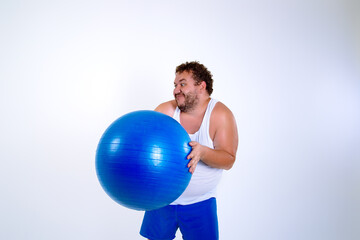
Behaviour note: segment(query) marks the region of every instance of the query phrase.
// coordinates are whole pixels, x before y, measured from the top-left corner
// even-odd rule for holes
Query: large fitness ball
[[[183,127],[174,119],[164,114],[153,111],[136,111],[127,114],[119,118],[110,125],[101,138],[97,148],[96,157],[96,168],[97,176],[101,185],[105,191],[113,200],[126,207],[137,210],[151,210],[160,208],[169,204],[178,198],[183,192],[189,183],[191,176],[187,166],[188,162],[187,157],[192,148],[187,144],[191,141],[189,136]]]

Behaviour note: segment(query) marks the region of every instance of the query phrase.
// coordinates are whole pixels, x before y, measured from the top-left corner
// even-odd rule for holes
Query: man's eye
[[[183,83],[178,84],[182,87],[187,86],[185,85],[187,84]],[[179,85],[176,84],[174,84],[174,88],[175,88]]]

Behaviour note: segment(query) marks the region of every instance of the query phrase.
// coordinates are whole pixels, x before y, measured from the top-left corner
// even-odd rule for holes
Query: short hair
[[[206,84],[206,89],[209,95],[211,95],[213,91],[213,80],[211,72],[202,64],[201,64],[197,61],[192,61],[190,62],[186,62],[176,67],[176,69],[175,73],[189,72],[193,73],[192,74],[196,84],[199,85],[203,80]]]

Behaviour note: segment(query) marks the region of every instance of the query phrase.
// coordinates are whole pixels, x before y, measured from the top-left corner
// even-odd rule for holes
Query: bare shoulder
[[[217,133],[224,132],[231,132],[235,133],[236,136],[237,132],[237,127],[235,118],[231,110],[224,104],[220,102],[217,102],[212,112],[210,120],[210,134],[213,140]]]
[[[154,111],[157,111],[165,114],[171,116],[173,116],[174,113],[177,105],[176,104],[175,100],[173,100],[166,102],[162,103],[154,109],[156,110]]]
[[[219,101],[220,102],[217,102],[214,108],[212,113],[213,113],[211,117],[217,122],[220,124],[222,124],[221,120],[222,121],[233,121],[234,119],[233,113],[232,112],[226,105]]]

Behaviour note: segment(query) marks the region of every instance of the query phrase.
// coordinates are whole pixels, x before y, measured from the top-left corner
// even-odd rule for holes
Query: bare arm
[[[232,113],[226,106],[221,103],[217,103],[214,109],[211,117],[210,130],[210,134],[213,133],[213,137],[214,149],[204,146],[196,142],[191,142],[190,144],[194,150],[189,154],[188,159],[192,159],[187,166],[190,167],[190,172],[194,172],[197,164],[200,159],[209,166],[228,170],[232,167],[234,163],[236,158],[236,154],[238,143],[238,136],[236,122],[234,117]]]

